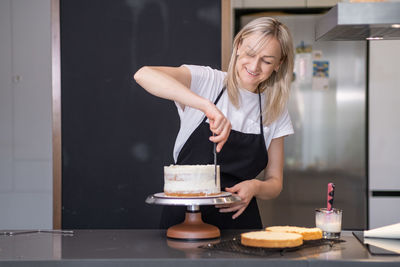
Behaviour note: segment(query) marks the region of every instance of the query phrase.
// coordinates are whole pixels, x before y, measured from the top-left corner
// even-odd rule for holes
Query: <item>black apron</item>
[[[223,192],[226,187],[231,187],[245,180],[253,179],[267,166],[268,160],[268,155],[264,139],[262,122],[261,97],[259,92],[260,120],[260,134],[250,134],[237,131],[231,130],[229,137],[222,149],[217,155],[217,164],[220,165],[221,189]],[[176,164],[183,165],[210,164],[214,164],[213,152],[214,148],[213,142],[209,141],[209,137],[212,136],[209,125],[206,121],[206,115],[204,119],[190,136],[182,148],[178,156]],[[200,206],[203,221],[216,226],[221,229],[258,229],[262,228],[262,224],[256,200],[254,196],[245,210],[237,219],[231,219],[234,212],[226,213],[220,213],[218,209],[213,206]],[[165,206],[162,213],[160,226],[163,230],[184,221],[186,208],[185,206]],[[223,88],[214,103],[216,105],[225,90]]]

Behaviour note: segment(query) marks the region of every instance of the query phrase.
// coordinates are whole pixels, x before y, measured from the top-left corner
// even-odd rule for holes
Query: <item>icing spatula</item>
[[[215,185],[217,185],[217,155],[216,148],[216,144],[214,141],[214,152],[213,150],[214,155],[214,159],[215,175]],[[215,136],[214,132],[213,135],[214,136]]]

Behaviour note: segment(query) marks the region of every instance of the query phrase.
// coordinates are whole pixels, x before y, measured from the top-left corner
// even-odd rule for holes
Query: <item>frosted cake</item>
[[[169,166],[164,166],[164,191],[165,195],[170,196],[186,197],[195,196],[210,196],[219,194],[221,192],[220,187],[220,169],[217,165],[217,183],[215,183],[215,165],[171,165]]]

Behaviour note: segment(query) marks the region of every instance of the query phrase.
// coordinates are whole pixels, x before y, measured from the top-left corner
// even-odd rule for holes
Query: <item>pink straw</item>
[[[333,205],[334,195],[335,185],[332,183],[328,183],[327,198],[327,210],[330,211],[332,210]]]

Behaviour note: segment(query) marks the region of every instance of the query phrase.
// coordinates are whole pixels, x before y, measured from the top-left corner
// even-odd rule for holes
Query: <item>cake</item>
[[[241,244],[245,246],[255,247],[270,248],[284,248],[295,247],[299,246],[303,244],[303,236],[299,234],[293,233],[276,232],[264,231],[252,231],[254,232],[249,232],[241,234]]]
[[[195,196],[210,196],[219,194],[221,192],[220,187],[220,175],[219,166],[217,166],[217,181],[215,184],[215,165],[172,165],[168,166],[164,166],[164,193],[168,196],[188,197]]]
[[[321,239],[322,237],[322,233],[321,229],[317,228],[295,227],[297,226],[272,226],[266,228],[266,231],[273,232],[274,232],[297,233],[302,235],[304,240],[314,240]]]

